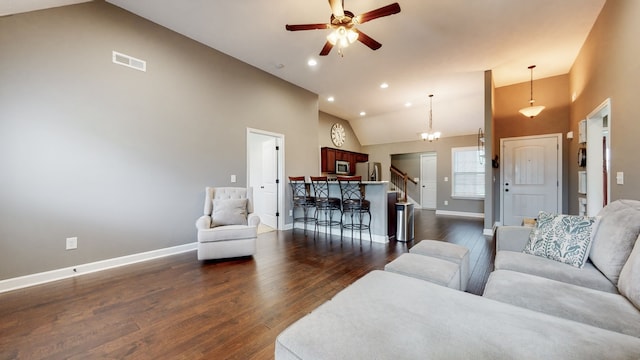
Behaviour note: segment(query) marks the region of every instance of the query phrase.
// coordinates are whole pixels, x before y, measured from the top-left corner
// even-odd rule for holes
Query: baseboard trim
[[[445,215],[454,216],[465,217],[480,218],[484,218],[484,213],[478,213],[464,212],[454,211],[440,210],[436,210],[436,215]]]
[[[197,246],[196,242],[187,244],[166,248],[140,253],[115,258],[64,268],[2,280],[0,280],[0,293],[6,292],[32,286],[87,274],[141,262],[186,252],[196,250]]]

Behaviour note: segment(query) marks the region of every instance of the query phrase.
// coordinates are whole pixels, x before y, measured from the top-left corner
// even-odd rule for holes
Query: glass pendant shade
[[[531,97],[529,102],[530,106],[520,109],[519,112],[525,116],[530,118],[534,118],[535,116],[539,115],[541,111],[545,109],[545,106],[540,105],[536,106],[533,105],[535,101],[533,98],[533,70],[537,65],[532,65],[528,67],[531,71],[530,90]]]
[[[530,107],[523,108],[518,111],[526,117],[533,118],[538,115],[541,111],[545,109],[545,106],[528,106]]]

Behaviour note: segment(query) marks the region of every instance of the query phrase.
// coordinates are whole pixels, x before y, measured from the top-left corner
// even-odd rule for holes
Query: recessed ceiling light
[[[365,116],[366,114],[366,112],[362,111],[360,112],[360,116]]]
[[[317,61],[314,59],[309,59],[307,64],[312,67],[317,65]]]
[[[380,86],[380,88],[385,89],[389,87],[390,86],[386,83],[382,83]]]
[[[328,102],[334,102],[335,100],[335,98],[333,96],[329,96],[327,99]]]
[[[405,105],[405,107],[411,107],[412,105],[412,103],[410,102],[406,102]]]

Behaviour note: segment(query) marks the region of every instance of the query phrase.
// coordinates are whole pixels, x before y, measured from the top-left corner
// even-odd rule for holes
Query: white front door
[[[436,209],[437,205],[437,155],[435,153],[422,155],[420,158],[421,162],[421,176],[420,180],[421,188],[421,208],[426,209]]]
[[[546,135],[501,139],[501,154],[502,162],[501,177],[502,181],[501,188],[502,218],[502,225],[521,225],[523,218],[536,218],[540,210],[555,213],[560,213],[562,208],[561,169],[561,134]]]

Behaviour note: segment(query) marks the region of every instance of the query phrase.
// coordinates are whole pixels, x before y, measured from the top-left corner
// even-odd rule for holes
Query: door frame
[[[285,191],[284,187],[285,181],[283,181],[285,172],[285,138],[284,134],[277,133],[253,128],[247,128],[246,134],[247,174],[247,187],[250,186],[251,176],[251,151],[250,147],[253,135],[269,136],[276,139],[276,143],[279,149],[277,152],[277,189],[277,230],[283,230],[285,225],[284,216],[283,216],[285,209]]]
[[[437,183],[438,185],[437,163],[438,159],[437,152],[429,152],[427,153],[420,154],[420,205],[421,209],[436,210],[438,205],[437,192],[438,188]],[[424,169],[423,168],[423,159],[428,157],[435,159],[435,165],[434,169],[435,173],[435,206],[432,208],[428,208],[424,206],[425,202],[424,201],[425,199],[423,181],[424,181],[423,174]]]
[[[611,146],[611,100],[608,98],[586,116],[587,127],[586,131],[587,139],[586,146],[587,152],[586,175],[587,191],[586,195],[587,203],[587,210],[586,214],[589,216],[595,216],[604,206],[603,202],[604,198],[602,170],[602,162],[605,160],[603,156],[602,141],[603,134],[607,139],[607,151],[608,155],[607,162],[607,203],[611,203],[611,158],[610,154]],[[606,115],[608,122],[608,127],[603,127],[603,120]]]
[[[563,134],[559,133],[555,133],[553,134],[546,134],[526,136],[505,138],[500,138],[500,158],[504,160],[506,156],[503,154],[504,146],[504,142],[507,141],[529,140],[547,138],[557,138],[557,174],[558,187],[557,206],[559,213],[563,209],[562,205],[564,196],[563,179],[563,142],[562,144]],[[501,224],[505,224],[505,211],[504,206],[505,180],[504,172],[507,164],[503,162],[500,167],[500,218]]]

